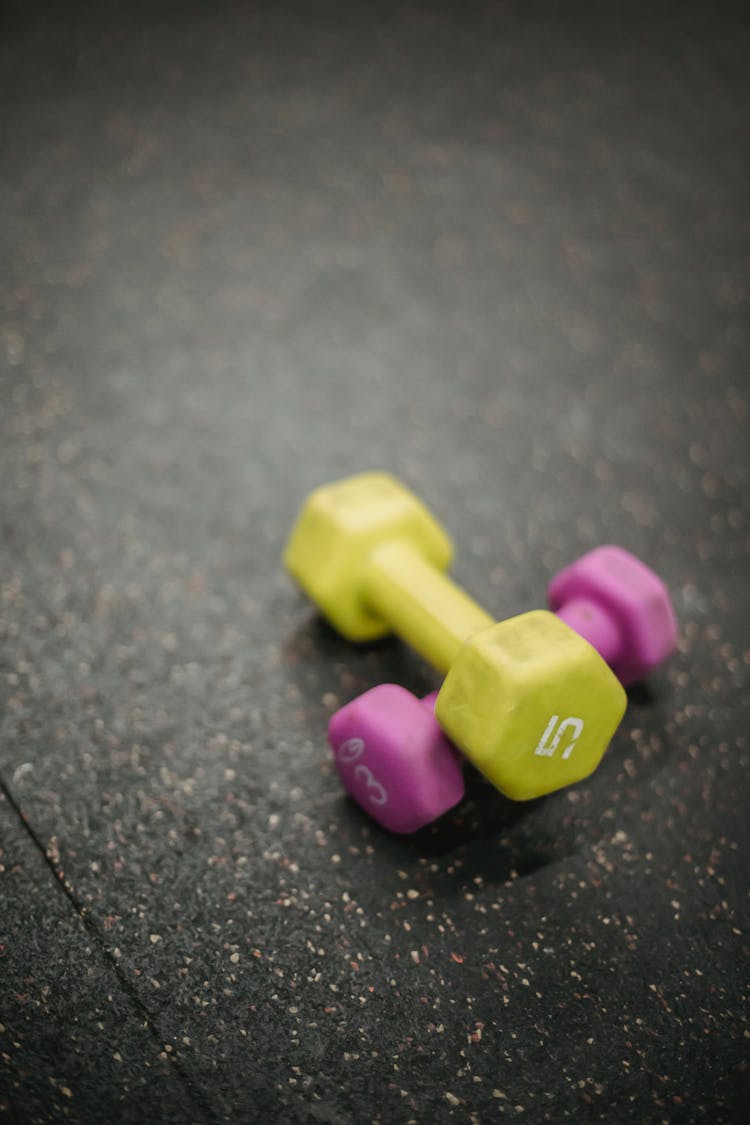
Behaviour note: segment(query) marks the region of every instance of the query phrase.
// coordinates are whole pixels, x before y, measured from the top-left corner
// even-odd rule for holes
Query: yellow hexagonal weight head
[[[321,487],[312,492],[303,506],[284,551],[284,565],[334,627],[348,639],[359,642],[374,640],[387,634],[391,627],[367,603],[367,574],[369,564],[379,546],[394,541],[408,544],[440,571],[447,570],[453,556],[453,543],[429,511],[412,492],[391,475],[381,472],[367,472]]]
[[[595,770],[623,716],[627,699],[621,684],[595,650],[552,612],[537,611],[509,619],[477,634],[466,643],[448,673],[438,697],[435,712],[444,732],[500,791],[514,800],[528,800],[579,781]]]

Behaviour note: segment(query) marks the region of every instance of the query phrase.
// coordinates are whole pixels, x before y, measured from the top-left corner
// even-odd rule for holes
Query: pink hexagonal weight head
[[[611,545],[597,548],[583,556],[559,573],[548,587],[548,605],[563,620],[594,646],[624,685],[644,676],[674,652],[678,638],[676,619],[668,591],[656,573],[625,549]]]
[[[371,689],[342,708],[331,717],[328,732],[336,768],[344,786],[357,803],[385,828],[396,833],[412,833],[439,817],[462,799],[464,792],[461,756],[442,733],[433,713],[436,692],[421,701],[399,685],[385,684]]]

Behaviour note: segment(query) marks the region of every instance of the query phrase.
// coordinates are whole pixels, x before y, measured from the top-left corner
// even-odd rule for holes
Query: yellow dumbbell
[[[285,566],[334,627],[351,641],[370,641],[393,632],[413,645],[445,678],[434,711],[446,734],[500,791],[517,800],[540,796],[584,778],[596,768],[624,713],[627,696],[612,670],[587,641],[550,611],[534,611],[498,624],[445,574],[454,554],[451,540],[415,494],[386,473],[366,473],[316,489],[303,506],[285,549]]]

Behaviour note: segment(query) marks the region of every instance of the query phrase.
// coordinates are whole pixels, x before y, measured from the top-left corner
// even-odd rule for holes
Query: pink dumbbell
[[[433,713],[437,691],[420,700],[396,684],[383,684],[368,691],[339,710],[331,718],[328,732],[336,767],[346,791],[382,826],[396,833],[411,833],[431,822],[457,804],[464,797],[463,758],[444,735]],[[625,685],[639,679],[664,661],[677,647],[677,627],[669,595],[658,576],[632,554],[616,546],[603,546],[590,552],[557,574],[548,587],[548,604],[558,617],[592,645]]]

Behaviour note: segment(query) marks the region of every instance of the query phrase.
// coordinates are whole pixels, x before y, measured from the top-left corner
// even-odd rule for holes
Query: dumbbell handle
[[[373,551],[363,578],[363,597],[375,612],[389,623],[395,633],[413,647],[442,674],[447,673],[464,641],[477,632],[495,624],[495,620],[455,583],[406,543],[393,541],[384,544]]]
[[[579,598],[570,601],[556,610],[556,616],[567,624],[596,650],[605,662],[611,666],[620,654],[622,642],[621,632],[616,622],[611,615],[590,599]],[[419,700],[432,712],[438,695],[436,690]]]
[[[455,583],[407,544],[392,541],[374,550],[365,577],[365,598],[377,613],[388,621],[398,635],[413,647],[441,673],[446,674],[461,645],[474,633],[495,623],[494,619]],[[559,607],[556,615],[593,646],[608,665],[613,666],[621,650],[622,634],[614,616],[590,598],[576,598]]]

